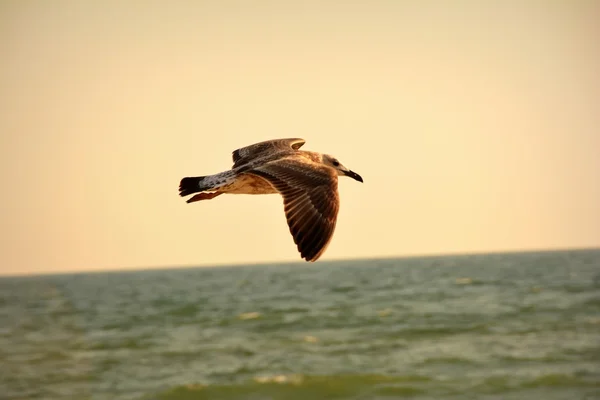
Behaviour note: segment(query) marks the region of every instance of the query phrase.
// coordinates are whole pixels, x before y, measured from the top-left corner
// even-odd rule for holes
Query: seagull
[[[212,199],[222,194],[281,194],[284,202],[284,209],[291,234],[302,258],[309,262],[314,262],[324,253],[330,242],[334,232],[339,208],[339,197],[337,189],[338,176],[347,176],[363,183],[362,177],[344,166],[333,156],[315,152],[298,150],[305,144],[305,139],[295,138],[269,140],[235,150],[232,154],[234,163],[232,169],[212,175],[182,178],[178,193],[183,197],[194,194],[186,203]]]

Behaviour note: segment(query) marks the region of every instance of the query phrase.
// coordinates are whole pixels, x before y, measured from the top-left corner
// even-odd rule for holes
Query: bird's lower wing
[[[339,198],[337,188],[337,175],[333,169],[317,164],[302,162],[290,158],[276,161],[257,167],[248,172],[259,176],[269,181],[283,197],[286,217],[292,235],[302,257],[308,261],[315,261],[323,254],[331,240],[335,229],[339,205]]]

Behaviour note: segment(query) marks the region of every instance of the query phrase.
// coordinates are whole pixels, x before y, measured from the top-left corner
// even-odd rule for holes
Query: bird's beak
[[[364,182],[363,181],[362,177],[358,174],[350,170],[344,172],[345,175],[354,179],[360,182]]]

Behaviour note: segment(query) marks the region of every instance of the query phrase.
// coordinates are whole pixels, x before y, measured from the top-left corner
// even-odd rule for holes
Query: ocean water
[[[186,399],[542,399],[600,399],[600,250],[583,251],[505,254],[287,264],[20,277],[0,279],[0,399],[106,399],[167,400]]]

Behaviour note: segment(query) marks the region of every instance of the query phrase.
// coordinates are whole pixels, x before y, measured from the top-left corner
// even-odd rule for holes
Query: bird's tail
[[[181,180],[179,188],[179,194],[183,197],[191,194],[201,192],[210,189],[210,185],[203,184],[206,176],[202,176],[200,177],[186,177]]]
[[[184,197],[194,193],[209,192],[214,192],[224,185],[230,182],[231,178],[235,176],[236,172],[232,171],[226,171],[218,174],[205,176],[193,177],[185,177],[180,181],[179,192],[180,196]]]

